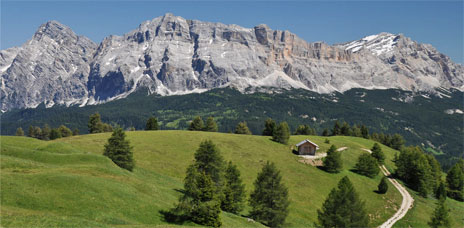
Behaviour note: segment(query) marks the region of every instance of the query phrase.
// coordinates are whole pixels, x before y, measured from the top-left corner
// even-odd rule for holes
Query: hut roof
[[[319,150],[319,146],[313,142],[308,139],[306,139],[297,144],[295,145],[298,147],[306,143],[309,143],[315,146],[317,150],[318,148]]]

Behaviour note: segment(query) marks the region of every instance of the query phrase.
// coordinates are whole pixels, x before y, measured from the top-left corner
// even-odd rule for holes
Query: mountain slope
[[[379,34],[343,45],[331,46],[322,42],[308,43],[289,31],[272,30],[264,24],[251,28],[185,19],[171,14],[166,15],[144,22],[136,29],[121,36],[108,36],[98,46],[86,38],[74,34],[69,28],[54,21],[42,25],[31,40],[20,47],[2,51],[0,61],[2,83],[1,110],[5,111],[16,108],[35,107],[41,103],[51,106],[55,104],[78,104],[83,105],[100,103],[122,98],[142,87],[155,94],[170,95],[203,92],[212,88],[232,87],[242,91],[252,92],[261,89],[300,88],[320,93],[341,92],[354,88],[382,89],[389,88],[399,88],[405,90],[431,90],[437,87],[464,89],[464,68],[430,46],[417,43],[401,35]],[[387,45],[388,51],[377,50]]]
[[[103,146],[110,134],[98,134],[66,138],[59,140],[46,142],[23,137],[2,137],[1,165],[2,207],[2,226],[25,226],[30,223],[36,226],[116,226],[120,225],[133,226],[174,226],[163,221],[160,212],[173,206],[179,194],[186,168],[192,161],[194,151],[202,140],[211,139],[217,144],[226,160],[232,160],[240,169],[248,194],[252,189],[252,184],[259,170],[266,160],[274,161],[281,171],[284,182],[289,189],[290,204],[290,213],[284,226],[311,227],[317,218],[316,210],[321,207],[331,188],[335,186],[340,178],[346,175],[350,178],[366,205],[371,218],[370,226],[376,226],[387,220],[394,212],[401,202],[401,196],[391,184],[387,195],[380,195],[374,192],[380,179],[380,175],[373,179],[361,176],[348,170],[355,165],[358,156],[364,152],[360,148],[370,148],[374,142],[365,139],[348,137],[330,137],[330,142],[339,147],[349,147],[342,154],[345,169],[339,174],[329,174],[317,168],[298,162],[298,157],[291,153],[290,146],[286,146],[271,141],[269,137],[200,132],[178,131],[154,131],[150,132],[126,132],[134,148],[136,167],[133,173],[120,169],[102,154]],[[259,224],[247,222],[245,218],[223,212],[223,222],[226,227],[260,226]],[[446,200],[451,206],[450,214],[454,224],[458,224],[459,213],[464,204],[451,200]],[[427,221],[421,219],[422,214],[407,215],[408,221],[402,225],[413,224],[423,227]],[[427,213],[433,208],[433,199],[425,199],[414,209]],[[386,165],[391,171],[394,167],[392,161],[395,151],[386,147],[381,147],[386,155]],[[309,138],[320,146],[322,151],[327,150],[330,145],[323,142],[325,137],[310,136]],[[290,145],[303,140],[307,136],[291,136]],[[247,216],[248,207],[242,215]]]

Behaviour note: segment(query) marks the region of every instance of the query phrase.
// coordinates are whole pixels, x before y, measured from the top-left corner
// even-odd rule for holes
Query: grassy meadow
[[[5,227],[70,227],[98,227],[197,226],[193,223],[173,224],[165,222],[160,212],[173,207],[180,195],[187,166],[193,161],[193,154],[202,140],[211,139],[219,148],[223,157],[235,163],[239,168],[248,194],[252,191],[254,180],[264,163],[268,160],[274,162],[283,175],[283,181],[289,190],[290,212],[285,224],[286,227],[312,227],[317,220],[317,212],[331,190],[344,175],[348,176],[364,201],[371,220],[370,227],[378,226],[395,213],[401,203],[402,198],[399,192],[389,183],[389,191],[384,195],[375,194],[381,175],[371,179],[349,171],[354,166],[363,148],[370,149],[375,142],[366,139],[341,136],[329,137],[330,142],[338,147],[349,147],[341,153],[345,168],[340,174],[330,174],[318,168],[298,162],[299,158],[292,153],[292,146],[304,139],[308,138],[320,146],[319,152],[325,152],[331,145],[324,142],[327,137],[313,136],[292,136],[288,146],[271,141],[270,137],[203,132],[177,131],[137,131],[126,133],[134,149],[135,169],[131,172],[119,168],[110,160],[102,155],[104,145],[111,134],[107,133],[75,136],[52,141],[42,141],[25,137],[1,136],[1,225]],[[420,199],[416,196],[416,205],[400,223],[398,227],[426,225],[430,211],[434,206],[434,199]],[[239,215],[222,213],[223,227],[258,227],[262,224],[247,221],[248,207]],[[454,224],[459,224],[459,211],[464,211],[464,204],[448,199]],[[394,168],[392,160],[396,151],[387,147],[381,146],[386,155],[386,166],[391,172]]]

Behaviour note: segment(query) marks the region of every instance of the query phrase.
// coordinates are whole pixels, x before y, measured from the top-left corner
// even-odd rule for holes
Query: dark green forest
[[[401,134],[406,140],[406,145],[420,145],[427,151],[435,155],[445,168],[456,161],[452,158],[463,157],[463,115],[459,113],[447,114],[445,110],[464,109],[462,99],[464,94],[459,91],[443,92],[445,96],[440,97],[423,93],[416,93],[392,89],[386,90],[376,90],[354,89],[342,93],[320,94],[304,90],[276,91],[272,93],[241,93],[233,89],[225,89],[216,89],[200,94],[193,94],[169,96],[149,95],[146,90],[140,90],[123,99],[104,104],[81,107],[75,106],[70,107],[58,106],[47,108],[43,105],[33,109],[14,110],[1,114],[1,134],[6,135],[14,135],[18,126],[28,130],[29,125],[38,126],[48,124],[53,128],[64,124],[71,129],[77,128],[82,135],[88,132],[87,124],[90,115],[99,112],[103,122],[126,129],[133,127],[138,130],[143,130],[149,117],[154,116],[158,118],[160,129],[187,129],[191,120],[196,116],[200,116],[204,119],[211,116],[216,120],[220,132],[234,132],[237,123],[244,120],[253,134],[262,134],[265,120],[270,117],[278,122],[286,121],[293,133],[300,124],[306,124],[315,129],[318,135],[326,128],[331,130],[335,121],[366,125],[371,133]]]

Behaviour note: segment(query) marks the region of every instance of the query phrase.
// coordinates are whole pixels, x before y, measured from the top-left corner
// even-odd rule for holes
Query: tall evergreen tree
[[[334,145],[332,145],[327,152],[327,155],[323,161],[323,166],[324,168],[327,172],[336,173],[340,172],[342,170],[343,164],[341,157],[341,154]]]
[[[327,128],[325,128],[322,133],[322,136],[329,136],[329,132]]]
[[[341,133],[341,127],[339,121],[337,120],[334,125],[333,129],[332,130],[332,136],[340,135]]]
[[[236,127],[235,132],[235,134],[246,134],[250,135],[252,134],[247,125],[246,122],[239,122]]]
[[[129,142],[126,138],[125,131],[124,133],[123,129],[118,127],[113,131],[112,135],[108,140],[104,147],[104,151],[103,155],[108,157],[117,165],[122,168],[132,171],[135,165],[133,158],[133,154],[132,149]]]
[[[270,118],[266,119],[265,123],[265,127],[263,131],[262,135],[267,136],[272,136],[276,127],[276,124],[274,120]]]
[[[220,202],[215,194],[216,190],[213,182],[210,176],[203,172],[199,171],[195,165],[190,165],[187,170],[187,174],[184,183],[184,190],[183,195],[179,198],[179,202],[172,212],[178,216],[185,217],[198,224],[207,226],[220,227],[222,223],[220,217],[221,210],[220,209]]]
[[[18,129],[17,127],[16,134],[14,135],[19,136],[24,136],[24,132],[22,128],[20,126]]]
[[[312,130],[309,125],[299,125],[294,134],[295,135],[310,135],[312,134]]]
[[[322,209],[318,211],[318,222],[320,227],[367,227],[369,222],[369,218],[365,208],[364,202],[359,199],[359,195],[355,190],[350,180],[345,176],[339,181],[337,188],[332,189],[328,197],[323,204]]]
[[[196,116],[192,121],[189,126],[188,130],[195,131],[202,131],[204,128],[204,123],[201,117],[200,116]]]
[[[342,127],[341,126],[340,131],[341,135],[347,136],[351,136],[352,132],[351,134],[351,129],[349,124],[347,122],[343,122]]]
[[[405,143],[405,141],[401,135],[399,134],[394,134],[391,138],[390,142],[389,143],[391,148],[398,150],[400,150]]]
[[[36,137],[35,134],[34,128],[31,124],[28,129],[28,133],[27,136],[30,137],[35,138]]]
[[[378,165],[377,161],[374,157],[367,153],[363,153],[358,157],[358,161],[355,166],[356,172],[362,175],[372,178],[378,175],[380,169]]]
[[[397,167],[396,171],[396,175],[404,181],[413,189],[419,192],[422,196],[426,197],[433,187],[431,183],[433,177],[431,171],[431,167],[425,155],[422,150],[418,147],[408,147],[402,149],[400,155],[395,163]]]
[[[216,122],[215,122],[213,117],[208,117],[206,123],[205,128],[204,126],[204,131],[212,132],[216,132],[218,131],[218,127]]]
[[[371,155],[376,159],[379,164],[384,164],[385,156],[382,150],[381,149],[380,145],[378,143],[374,143],[374,144],[371,150],[372,154]]]
[[[239,171],[236,166],[229,161],[228,165],[225,171],[225,184],[223,190],[224,198],[221,203],[222,210],[233,213],[237,214],[243,209],[243,205],[245,198],[245,186],[242,182]]]
[[[89,132],[90,134],[95,133],[99,133],[104,132],[103,125],[102,120],[101,122],[101,117],[99,113],[95,113],[91,115],[90,114],[88,125]]]
[[[383,194],[385,194],[388,190],[387,176],[386,178],[385,176],[383,177],[382,178],[378,186],[378,193]]]
[[[361,129],[358,125],[354,125],[352,128],[352,136],[359,137],[363,137],[361,130]]]
[[[287,123],[285,122],[281,122],[276,128],[273,135],[273,141],[275,141],[284,144],[288,144],[288,141],[290,137],[290,130]]]
[[[201,174],[202,172],[210,176],[212,180],[215,184],[215,188],[219,191],[221,190],[224,180],[223,181],[224,171],[224,162],[223,158],[220,153],[220,151],[214,143],[210,140],[206,140],[201,142],[199,147],[194,155],[195,159],[195,166]]]
[[[451,224],[448,212],[448,210],[445,204],[445,200],[439,200],[433,214],[431,218],[431,220],[428,224],[430,227],[435,228],[439,228],[443,227],[444,228],[451,227]]]
[[[449,189],[448,194],[448,196],[452,198],[460,201],[464,201],[464,160],[460,159],[448,172],[446,177],[446,181]]]
[[[59,131],[62,137],[68,137],[73,135],[72,131],[70,129],[63,125],[60,125],[57,130]]]
[[[62,136],[60,131],[56,128],[55,128],[51,130],[50,135],[50,140],[55,140],[53,139],[61,138]]]
[[[149,118],[146,123],[145,129],[146,131],[153,130],[159,130],[159,128],[158,121],[156,117],[153,116]]]
[[[262,169],[254,183],[255,190],[251,193],[249,202],[251,207],[250,215],[253,219],[271,227],[279,227],[283,225],[288,214],[288,208],[289,204],[287,188],[281,182],[282,178],[274,163],[267,162]]]
[[[51,129],[48,124],[45,124],[43,128],[42,129],[40,136],[39,140],[40,139],[43,140],[47,140],[51,139],[49,138],[51,130]]]
[[[363,138],[369,139],[369,133],[368,128],[364,125],[362,125],[361,128],[361,133]]]
[[[447,193],[446,191],[446,187],[443,181],[440,181],[439,185],[435,192],[435,197],[440,200],[445,200],[446,198]]]

